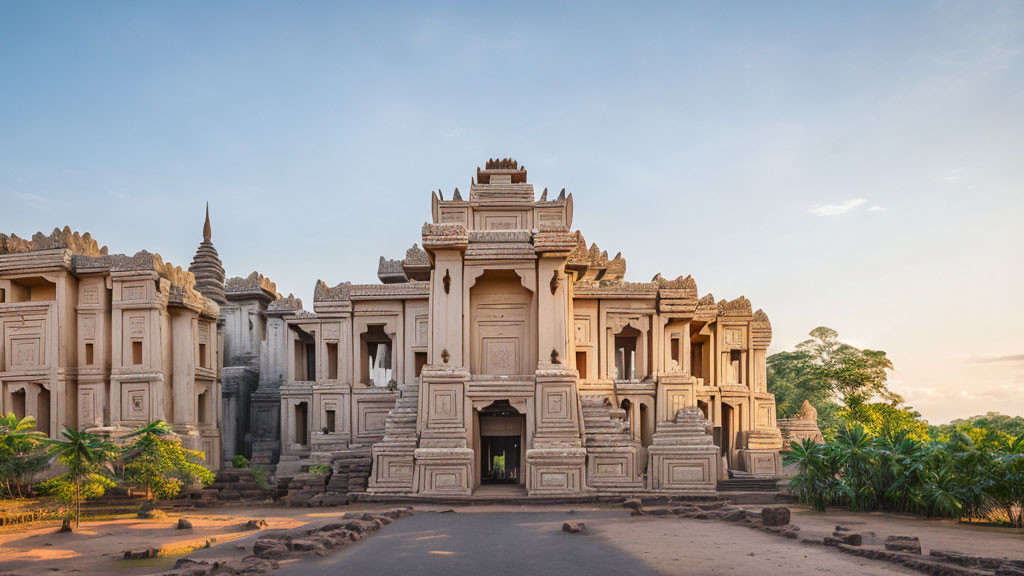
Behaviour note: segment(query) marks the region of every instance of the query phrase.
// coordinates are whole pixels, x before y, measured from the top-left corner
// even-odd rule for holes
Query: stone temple
[[[626,260],[618,253],[613,259],[573,228],[573,195],[536,193],[523,165],[501,158],[478,170],[467,195],[433,193],[430,220],[402,259],[380,259],[377,285],[316,283],[312,313],[256,271],[244,278],[225,278],[207,214],[202,241],[188,272],[171,266],[155,254],[109,255],[89,236],[60,230],[28,240],[0,235],[0,400],[3,411],[35,415],[44,431],[55,436],[63,424],[117,435],[151,419],[163,418],[216,469],[242,453],[270,471],[298,503],[316,493],[443,496],[470,495],[486,484],[505,484],[529,496],[667,493],[710,495],[728,476],[777,477],[782,473],[774,399],[766,387],[766,352],[772,335],[768,316],[743,297],[716,301],[711,294],[700,296],[694,278],[656,276],[649,282],[625,282]]]

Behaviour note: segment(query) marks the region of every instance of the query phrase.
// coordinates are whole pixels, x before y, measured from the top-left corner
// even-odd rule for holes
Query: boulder
[[[567,522],[562,524],[562,531],[575,534],[584,533],[586,532],[586,528],[584,522]]]
[[[761,521],[764,526],[782,526],[790,524],[791,514],[789,507],[771,507],[769,508],[763,508],[761,512]]]
[[[1024,576],[1024,560],[1008,560],[999,565],[995,572],[995,576]]]
[[[747,519],[746,512],[741,509],[734,509],[723,512],[720,517],[723,520],[729,522],[738,522],[743,521]]]
[[[837,532],[833,532],[832,537],[845,544],[853,546],[861,546],[863,543],[863,537],[860,533],[835,531]]]
[[[138,550],[134,551],[130,550],[123,553],[123,560],[137,560],[155,558],[159,556],[159,550],[155,548],[150,548],[148,549]]]
[[[284,541],[276,538],[261,538],[256,540],[253,546],[253,554],[258,557],[268,559],[273,559],[283,557],[288,553],[288,549]]]
[[[192,529],[193,527],[190,521],[184,518],[178,518],[177,529]]]
[[[911,553],[917,554],[921,554],[921,545],[918,537],[912,536],[901,536],[896,535],[887,537],[884,545],[886,550]]]
[[[290,542],[291,549],[295,551],[306,552],[317,552],[321,551],[325,548],[322,543],[318,541],[310,539],[295,539]]]
[[[267,522],[262,519],[252,519],[245,523],[242,528],[245,530],[260,530],[267,527]]]
[[[242,560],[237,574],[262,574],[270,572],[278,568],[280,564],[275,560],[254,556],[247,556]]]

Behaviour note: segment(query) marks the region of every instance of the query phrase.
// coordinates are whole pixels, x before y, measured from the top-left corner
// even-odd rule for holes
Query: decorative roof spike
[[[226,275],[221,259],[211,240],[212,236],[212,228],[210,222],[208,201],[207,203],[203,234],[203,240],[197,250],[188,271],[193,274],[195,281],[195,287],[202,295],[219,304],[226,303],[225,290]]]
[[[444,201],[443,191],[439,188],[438,191],[439,199],[442,201]]]
[[[547,201],[547,197],[548,191],[547,187],[545,187],[540,198],[540,201],[543,202]]]
[[[456,201],[462,201],[463,199],[458,188],[456,187],[454,191],[453,200]]]
[[[212,237],[212,230],[209,213],[209,203],[207,200],[206,205],[206,213],[204,226],[203,233],[203,237],[205,242],[210,242]]]
[[[566,198],[566,189],[562,188],[559,195],[557,199],[560,200],[565,200]]]

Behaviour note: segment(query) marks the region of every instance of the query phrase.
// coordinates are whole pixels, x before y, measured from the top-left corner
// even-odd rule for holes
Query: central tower
[[[504,405],[525,419],[522,429],[499,431],[503,438],[520,436],[520,441],[506,444],[513,454],[502,453],[502,462],[516,462],[515,470],[503,470],[501,475],[523,485],[530,494],[578,493],[586,489],[585,464],[575,383],[577,375],[566,360],[571,313],[571,284],[565,277],[565,262],[577,244],[571,232],[572,198],[563,194],[549,201],[545,190],[538,201],[524,166],[511,159],[491,159],[477,173],[466,200],[457,189],[450,201],[435,193],[432,200],[432,222],[423,226],[423,245],[431,259],[430,312],[431,333],[429,363],[421,373],[421,404],[422,430],[419,448],[415,452],[416,490],[423,494],[469,494],[481,481],[491,461],[488,450],[494,443],[488,410]]]

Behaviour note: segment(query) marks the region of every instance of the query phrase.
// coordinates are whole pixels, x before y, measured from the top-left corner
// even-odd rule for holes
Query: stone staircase
[[[384,438],[373,445],[371,462],[376,466],[385,459],[392,465],[388,468],[408,470],[408,474],[390,476],[387,470],[373,470],[369,480],[369,491],[377,494],[396,493],[409,493],[412,489],[412,471],[414,463],[414,452],[418,444],[417,421],[419,390],[419,379],[414,380],[399,387],[400,395],[395,405],[386,415]],[[394,466],[399,462],[403,466]]]
[[[202,502],[216,501],[223,502],[261,502],[272,496],[257,483],[249,469],[227,468],[217,471],[214,482],[209,486],[200,491],[198,500]]]
[[[776,480],[771,478],[764,478],[744,477],[740,476],[724,480],[720,480],[717,488],[719,492],[779,492]]]
[[[587,451],[588,485],[605,491],[634,492],[643,488],[644,484],[643,472],[646,465],[646,457],[645,452],[638,442],[632,439],[630,427],[625,410],[614,406],[608,398],[603,396],[581,396],[581,402],[585,432],[585,444]],[[611,474],[602,471],[609,469],[618,470]]]

